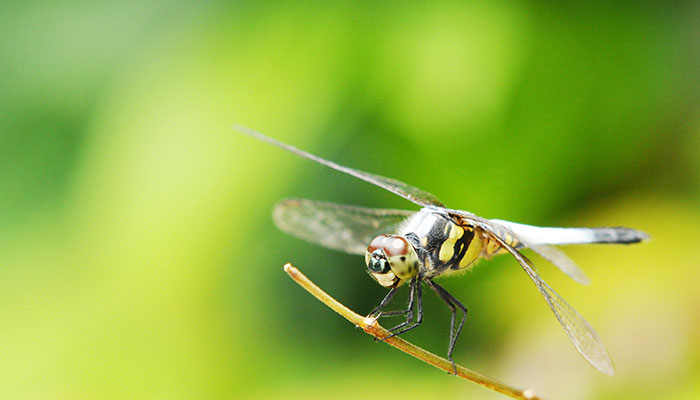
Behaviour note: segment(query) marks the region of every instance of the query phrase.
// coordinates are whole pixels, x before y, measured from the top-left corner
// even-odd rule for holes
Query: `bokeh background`
[[[400,198],[232,131],[232,124],[244,124],[342,164],[400,179],[437,194],[446,204],[484,216],[540,225],[627,225],[651,232],[654,241],[636,246],[584,246],[566,250],[592,278],[592,286],[580,286],[537,258],[541,274],[595,326],[616,362],[617,374],[610,379],[589,366],[577,353],[525,274],[508,256],[481,263],[469,274],[440,282],[469,307],[470,315],[454,355],[458,363],[549,398],[584,399],[700,399],[700,110],[699,93],[700,7],[697,2],[532,2],[528,1],[392,3],[126,1],[4,2],[0,7],[0,352],[0,397],[11,399],[141,399],[338,398],[377,397],[498,399],[502,396],[448,375],[372,340],[297,287],[281,270],[288,260],[341,301],[361,313],[369,312],[386,293],[365,274],[362,258],[337,253],[285,236],[274,227],[269,210],[282,197],[300,197],[377,207],[413,208]],[[446,352],[450,313],[436,297],[427,292],[425,323],[405,338],[439,354]]]

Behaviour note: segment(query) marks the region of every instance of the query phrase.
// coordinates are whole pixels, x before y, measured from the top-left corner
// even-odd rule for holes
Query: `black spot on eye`
[[[390,267],[390,266],[387,260],[386,259],[382,259],[381,262],[381,270],[378,272],[382,273],[386,273],[389,271]]]
[[[404,256],[402,256],[400,257],[401,261],[405,261],[406,259],[406,257]]]

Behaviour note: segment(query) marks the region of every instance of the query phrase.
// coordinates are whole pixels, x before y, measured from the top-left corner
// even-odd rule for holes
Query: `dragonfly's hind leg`
[[[451,311],[451,320],[450,337],[448,351],[448,360],[452,363],[455,376],[457,372],[455,364],[452,355],[457,339],[459,336],[466,319],[467,313],[467,308],[458,300],[443,288],[429,279],[425,281],[446,304],[447,304]],[[459,325],[455,331],[456,308],[462,310],[463,315]]]

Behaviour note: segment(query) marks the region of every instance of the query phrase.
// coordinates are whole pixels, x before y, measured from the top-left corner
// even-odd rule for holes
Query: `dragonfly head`
[[[409,280],[418,273],[419,260],[415,250],[408,240],[402,236],[392,235],[381,235],[373,239],[367,249],[365,258],[369,273],[379,284],[385,287],[396,287],[404,281]]]

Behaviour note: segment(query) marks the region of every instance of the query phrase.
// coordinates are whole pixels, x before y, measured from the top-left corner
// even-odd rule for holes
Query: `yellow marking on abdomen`
[[[495,255],[501,248],[500,244],[494,240],[491,240],[487,239],[487,244],[484,250],[485,251],[485,255],[489,257]]]
[[[486,239],[487,243],[483,255],[488,258],[489,258],[495,255],[505,253],[506,251],[497,241],[489,238]],[[503,232],[499,235],[507,245],[514,247],[516,247],[521,243],[513,237],[509,232]]]

